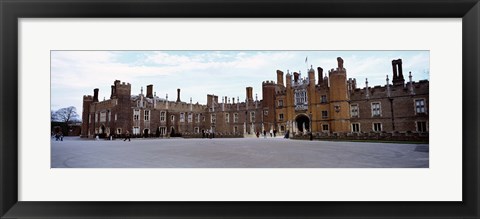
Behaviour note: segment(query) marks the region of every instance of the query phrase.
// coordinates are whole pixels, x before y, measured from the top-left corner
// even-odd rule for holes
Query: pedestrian
[[[128,130],[127,130],[125,134],[125,138],[124,140],[125,142],[128,138],[129,141],[131,141],[130,136],[130,134]]]
[[[273,130],[270,130],[270,136],[273,137]]]
[[[263,133],[264,138],[268,137],[266,135],[266,130],[264,130]]]
[[[313,133],[311,132],[309,132],[310,141],[314,140],[313,139]]]
[[[277,130],[275,128],[273,131],[273,136],[276,137]]]
[[[258,139],[260,134],[259,131],[256,132],[256,136]]]

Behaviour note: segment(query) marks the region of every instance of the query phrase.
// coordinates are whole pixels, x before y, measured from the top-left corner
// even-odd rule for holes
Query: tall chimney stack
[[[253,88],[251,87],[247,87],[246,90],[247,100],[249,101],[253,101]]]
[[[299,78],[299,73],[298,72],[294,72],[294,82],[297,83]]]
[[[180,90],[178,87],[177,92],[177,98],[176,102],[180,102],[181,101],[180,98]]]
[[[146,97],[149,98],[153,98],[153,85],[147,85],[147,90]]]
[[[280,70],[275,71],[277,72],[277,84],[280,85],[284,85],[283,78],[283,72]]]
[[[115,96],[115,87],[113,84],[111,87],[111,95],[110,99],[113,99]]]
[[[98,98],[99,90],[100,89],[96,88],[95,87],[94,92],[93,102],[99,102]]]
[[[318,84],[322,84],[323,82],[323,69],[320,67],[317,68],[318,72]]]

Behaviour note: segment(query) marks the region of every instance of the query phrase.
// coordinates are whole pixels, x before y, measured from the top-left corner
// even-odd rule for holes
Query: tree
[[[63,122],[67,124],[74,121],[78,121],[78,115],[74,106],[69,106],[71,107],[62,108],[56,111],[52,114],[52,121],[54,121]]]

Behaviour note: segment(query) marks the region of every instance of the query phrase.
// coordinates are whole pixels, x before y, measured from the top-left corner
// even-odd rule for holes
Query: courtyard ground
[[[428,144],[411,144],[389,143],[321,141],[309,141],[285,139],[279,137],[275,138],[196,139],[171,138],[167,139],[133,139],[129,142],[121,140],[86,140],[75,137],[67,137],[62,141],[51,140],[51,168],[58,168],[429,168],[429,154]]]

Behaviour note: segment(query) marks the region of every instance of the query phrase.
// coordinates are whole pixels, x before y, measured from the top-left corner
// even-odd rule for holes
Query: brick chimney
[[[99,90],[100,89],[96,88],[95,87],[94,92],[93,102],[99,102],[98,98]]]
[[[153,85],[147,85],[147,90],[146,97],[149,98],[153,98]]]
[[[180,97],[180,90],[178,87],[177,92],[177,98],[176,102],[181,102]]]

